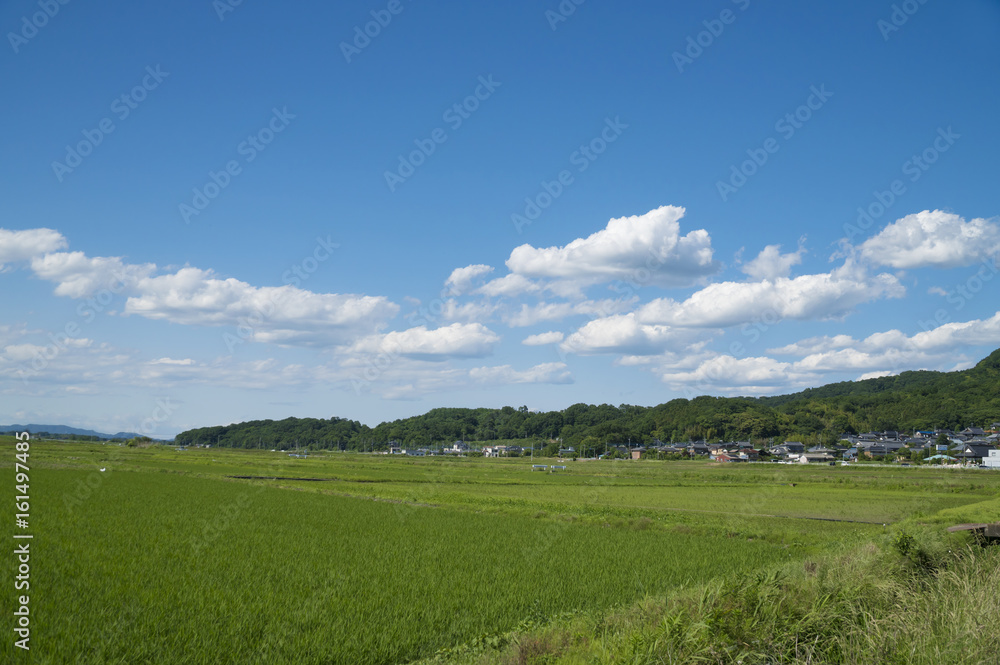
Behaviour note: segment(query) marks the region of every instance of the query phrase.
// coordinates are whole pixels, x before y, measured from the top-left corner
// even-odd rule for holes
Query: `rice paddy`
[[[293,460],[280,453],[157,447],[135,450],[106,445],[32,442],[32,662],[127,663],[401,663],[428,657],[440,651],[569,613],[607,611],[722,576],[765,569],[870,538],[898,519],[989,501],[997,496],[1000,474],[914,469],[749,466],[723,467],[696,462],[567,462],[565,472],[533,472],[531,460],[421,459],[334,453]],[[6,663],[25,659],[8,638],[2,648]],[[4,557],[4,576],[13,579],[15,563]],[[13,467],[13,445],[4,443],[5,457]],[[13,482],[3,488],[12,502]]]

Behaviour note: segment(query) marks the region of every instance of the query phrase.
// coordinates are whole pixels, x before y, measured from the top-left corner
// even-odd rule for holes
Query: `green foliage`
[[[526,407],[493,409],[437,408],[422,415],[380,424],[373,428],[345,418],[268,420],[190,430],[177,435],[176,442],[183,445],[204,444],[250,449],[295,448],[372,451],[386,449],[392,440],[408,446],[447,447],[458,439],[484,446],[503,440],[511,442],[549,442],[545,455],[569,445],[601,455],[608,445],[626,443],[650,445],[656,439],[667,443],[692,440],[721,441],[749,440],[761,444],[772,440],[800,440],[808,444],[832,444],[843,434],[873,430],[956,429],[972,425],[984,426],[1000,418],[1000,349],[969,370],[949,373],[920,371],[856,382],[843,382],[784,396],[757,398],[726,398],[706,396],[674,400],[654,407],[575,404],[559,412],[530,412]]]

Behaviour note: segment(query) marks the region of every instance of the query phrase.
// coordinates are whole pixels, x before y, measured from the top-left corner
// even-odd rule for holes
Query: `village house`
[[[989,457],[990,452],[994,448],[990,445],[985,443],[981,444],[971,443],[967,443],[956,457],[964,461],[969,464],[978,465],[983,464],[983,460]]]
[[[792,460],[800,464],[812,464],[816,463],[829,464],[835,462],[835,457],[828,452],[824,452],[820,453],[802,453]]]

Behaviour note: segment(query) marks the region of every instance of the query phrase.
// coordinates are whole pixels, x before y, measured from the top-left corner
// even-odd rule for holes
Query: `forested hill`
[[[493,409],[438,408],[419,416],[379,424],[374,428],[344,418],[267,420],[189,430],[176,436],[176,443],[186,445],[199,443],[246,448],[302,447],[306,448],[377,449],[394,440],[408,446],[448,444],[456,440],[481,441],[521,439],[535,443],[561,437],[563,445],[661,441],[794,439],[809,442],[831,442],[846,432],[947,428],[986,427],[1000,420],[1000,349],[972,368],[956,372],[905,372],[896,376],[833,384],[788,395],[759,398],[726,398],[705,396],[692,399],[677,399],[654,407],[575,404],[561,411],[531,412],[526,407]]]

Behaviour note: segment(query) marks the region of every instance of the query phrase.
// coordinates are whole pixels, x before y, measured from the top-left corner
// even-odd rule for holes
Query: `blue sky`
[[[44,422],[169,436],[190,427],[289,416],[350,417],[372,425],[441,406],[521,406],[558,410],[576,402],[655,405],[680,396],[778,394],[836,381],[923,369],[965,369],[1000,344],[995,279],[1000,244],[996,67],[1000,59],[1000,2],[809,2],[611,3],[594,0],[497,5],[409,0],[345,3],[181,2],[164,5],[16,0],[0,3],[0,63],[7,130],[0,139],[0,422]]]

